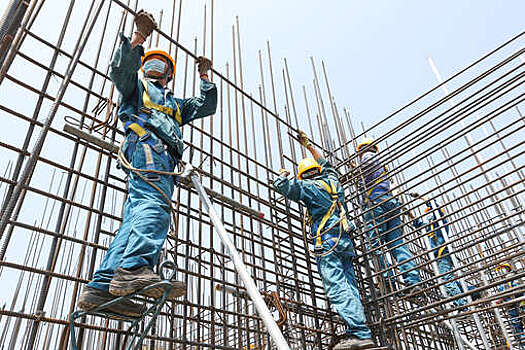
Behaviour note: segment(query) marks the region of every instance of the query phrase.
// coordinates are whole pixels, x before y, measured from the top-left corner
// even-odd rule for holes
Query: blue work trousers
[[[451,281],[451,282],[445,284],[444,286],[448,295],[453,296],[463,293],[463,290],[458,280],[452,281],[456,277],[453,273],[449,273],[449,271],[453,270],[454,266],[451,256],[447,254],[449,254],[448,247],[443,250],[440,258],[439,254],[439,248],[434,249],[433,253],[435,258],[436,258],[438,269],[439,274],[444,276],[441,277],[443,281]],[[435,248],[442,245],[445,241],[440,231],[435,232],[435,236],[430,238],[430,244],[431,248]],[[466,299],[462,298],[463,299],[458,299],[453,302],[455,306],[463,306],[467,303]]]
[[[525,341],[524,326],[523,324],[525,316],[525,306],[521,306],[517,303],[516,305],[508,309],[508,314],[510,318],[511,323],[514,330],[515,336],[521,342],[520,345],[525,345]]]
[[[170,223],[170,205],[160,193],[136,174],[131,171],[128,182],[128,196],[124,206],[123,221],[102,262],[88,286],[104,290],[108,290],[115,271],[119,267],[126,269],[133,269],[145,266],[154,267],[158,262],[160,253],[166,238]],[[149,134],[142,140],[136,140],[135,134],[131,134],[131,139],[125,152],[133,167],[139,169],[153,169],[167,171],[173,171],[176,162],[164,149],[160,141],[152,142],[153,136]],[[172,176],[143,173],[146,178],[157,186],[171,199],[174,187],[174,180]]]
[[[368,202],[364,216],[365,221],[368,229],[367,233],[371,243],[370,249],[379,247],[381,243],[386,244],[390,250],[396,262],[400,264],[399,268],[402,273],[403,279],[406,284],[411,285],[421,282],[418,270],[415,269],[408,272],[404,272],[411,269],[416,266],[414,260],[401,264],[403,262],[412,258],[412,254],[401,237],[402,233],[400,214],[400,204],[398,200],[389,195],[384,195]],[[381,248],[375,251],[378,257],[381,271],[386,268],[386,264],[385,259],[381,252]],[[384,277],[390,276],[393,273],[390,271],[384,274]],[[371,209],[374,205],[380,203],[375,208]]]
[[[366,319],[356,283],[353,261],[355,255],[353,246],[348,235],[343,234],[338,244],[330,254],[326,256],[317,258],[318,269],[321,276],[326,294],[330,302],[347,325],[347,334],[363,339],[367,339],[371,338],[371,333],[366,323]],[[326,250],[330,249],[331,245],[322,243]]]

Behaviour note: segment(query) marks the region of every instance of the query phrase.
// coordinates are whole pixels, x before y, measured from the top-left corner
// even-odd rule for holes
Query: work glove
[[[199,56],[196,61],[198,65],[199,76],[200,75],[207,74],[207,72],[211,69],[212,65],[212,61],[209,59],[203,56]]]
[[[284,177],[288,177],[290,175],[290,171],[285,169],[280,169],[279,174],[280,172],[280,176]]]
[[[420,198],[420,194],[419,194],[415,192],[413,192],[409,193],[410,196],[414,198]]]
[[[298,134],[297,137],[300,143],[303,147],[308,147],[310,144],[310,142],[305,132],[300,130],[298,130]]]
[[[140,10],[135,17],[136,32],[145,39],[151,34],[154,29],[157,29],[157,24],[152,14],[147,12],[143,10]]]

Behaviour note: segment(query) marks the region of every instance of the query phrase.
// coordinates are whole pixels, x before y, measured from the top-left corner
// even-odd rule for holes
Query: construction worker
[[[384,163],[385,159],[379,159],[377,155],[379,149],[372,138],[366,137],[357,147],[360,165],[359,183],[363,194],[362,202],[364,213],[364,219],[368,228],[367,234],[370,241],[370,249],[379,247],[382,242],[391,250],[393,257],[398,264],[404,281],[409,287],[408,291],[402,291],[403,295],[418,298],[422,287],[415,285],[421,281],[418,270],[414,269],[416,265],[408,248],[403,241],[400,215],[401,211],[401,203],[391,194],[390,183],[387,174],[387,167]],[[381,250],[377,248],[376,252],[379,262],[379,266],[382,271],[387,267],[385,257],[381,255]],[[382,275],[387,286],[391,283],[396,288],[396,284],[388,277],[392,272]]]
[[[290,172],[281,168],[279,177],[274,180],[273,185],[275,190],[291,200],[302,203],[306,207],[311,218],[312,242],[315,247],[315,253],[319,272],[321,276],[327,297],[347,325],[346,335],[335,345],[334,350],[349,349],[367,349],[375,346],[371,338],[371,333],[368,327],[356,282],[353,261],[355,254],[349,233],[354,228],[353,224],[347,221],[343,189],[338,180],[339,174],[334,168],[309,141],[304,132],[300,131],[298,137],[301,145],[308,149],[313,158],[306,158],[299,161],[297,179],[289,179]]]
[[[506,307],[514,332],[516,338],[521,346],[525,346],[525,335],[524,331],[525,313],[525,301],[522,301],[511,304]],[[496,268],[496,272],[506,279],[514,275],[513,269],[510,263],[505,262],[500,264]],[[501,284],[497,288],[500,293],[509,292],[513,289],[519,287],[519,284],[514,280]],[[505,302],[509,302],[517,298],[522,298],[525,294],[524,292],[505,297],[500,301]]]
[[[429,238],[430,246],[433,250],[433,254],[436,259],[439,273],[444,281],[452,281],[445,284],[445,288],[449,296],[454,296],[462,293],[463,290],[458,280],[455,280],[455,275],[449,271],[454,270],[454,265],[442,231],[443,228],[449,236],[449,230],[448,221],[442,208],[434,200],[436,208],[434,208],[430,200],[425,201],[426,207],[424,210],[425,216],[422,220],[419,216],[412,221],[415,228],[424,228]],[[464,306],[467,302],[464,298],[457,299],[453,302],[456,307]]]
[[[203,57],[198,58],[198,69],[201,79],[200,96],[183,99],[175,98],[167,86],[175,74],[176,62],[167,52],[157,49],[144,52],[142,45],[156,26],[154,18],[148,13],[140,11],[135,18],[137,30],[130,39],[121,34],[121,42],[111,62],[110,76],[120,95],[118,117],[123,123],[126,137],[122,149],[127,162],[135,169],[145,169],[149,172],[129,171],[128,188],[129,192],[124,207],[123,221],[100,266],[80,296],[78,305],[81,309],[90,310],[117,297],[131,294],[161,280],[159,276],[151,269],[156,265],[170,225],[171,199],[174,187],[174,177],[165,173],[172,173],[182,157],[184,146],[181,127],[196,119],[214,114],[217,106],[217,90],[215,85],[209,81],[207,73],[211,66],[211,61]],[[111,307],[108,311],[133,317],[139,317],[144,308],[126,300]],[[174,282],[169,299],[185,295],[186,288],[183,282]],[[163,289],[152,289],[145,295],[156,298],[162,295]],[[144,73],[142,79],[138,73],[139,69]]]

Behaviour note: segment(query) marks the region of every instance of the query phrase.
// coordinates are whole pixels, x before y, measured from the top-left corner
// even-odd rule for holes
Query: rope
[[[332,253],[335,249],[339,243],[342,236],[343,229],[342,218],[340,219],[327,228],[323,231],[318,234],[320,235],[309,235],[306,231],[306,229],[303,230],[303,239],[310,255],[317,258],[325,257]],[[326,252],[318,253],[316,251],[309,248],[309,241],[321,236],[339,224],[340,227],[339,232],[334,245],[328,250]],[[306,210],[303,216],[303,227],[306,228],[307,226],[306,219],[307,215],[306,216]]]

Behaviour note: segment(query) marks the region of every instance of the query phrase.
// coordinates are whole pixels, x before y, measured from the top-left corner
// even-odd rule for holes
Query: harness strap
[[[174,118],[179,124],[182,124],[182,119],[180,109],[177,103],[175,102],[177,109],[175,115],[173,108],[157,104],[152,101],[149,95],[148,88],[148,83],[143,77],[141,80],[143,84],[144,88],[142,99],[143,104],[145,108],[156,110],[168,115]]]
[[[146,135],[147,133],[147,131],[141,126],[137,123],[131,122],[126,122],[124,125],[124,129],[127,130],[128,128],[130,129],[136,134],[140,137],[142,137]]]
[[[437,257],[440,258],[443,254],[443,253],[447,247],[446,245],[442,247],[438,250],[438,252]]]
[[[430,226],[430,232],[428,234],[429,237],[434,238],[436,234],[435,233],[434,223],[431,223]]]
[[[126,133],[129,128],[138,136],[140,141],[143,141],[145,155],[146,157],[146,167],[151,170],[155,170],[155,165],[153,160],[153,156],[151,152],[152,148],[156,153],[160,154],[164,162],[167,164],[169,163],[167,152],[164,147],[162,140],[158,139],[154,139],[150,137],[150,133],[143,127],[138,123],[129,121],[124,124],[124,129]]]
[[[317,230],[316,235],[316,247],[321,246],[323,242],[322,241],[322,235],[337,224],[341,223],[345,231],[349,231],[349,226],[347,221],[346,214],[344,208],[339,200],[336,187],[334,183],[330,179],[329,184],[322,180],[316,180],[328,193],[332,199],[332,203],[329,209],[322,218]],[[340,219],[326,230],[324,232],[323,230],[327,222],[334,212],[338,206],[340,210]]]
[[[143,144],[144,152],[146,160],[146,168],[151,170],[155,170],[155,168],[152,151],[150,145],[148,144]]]

